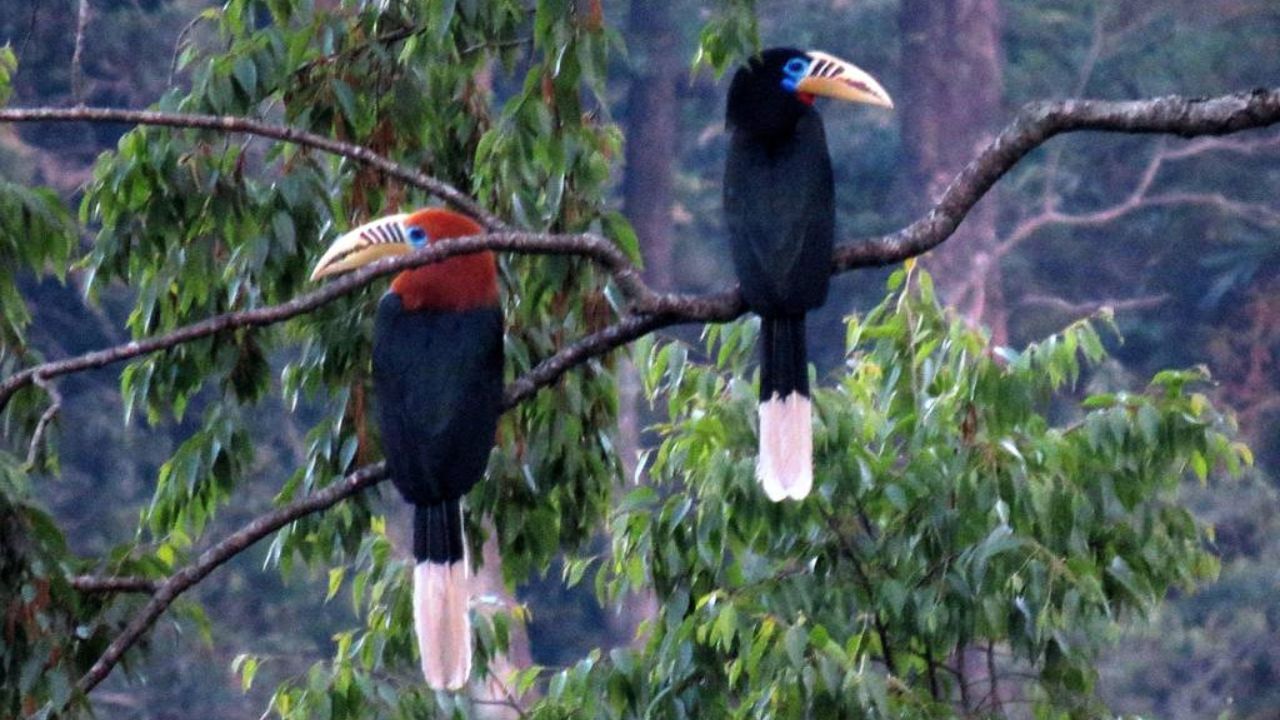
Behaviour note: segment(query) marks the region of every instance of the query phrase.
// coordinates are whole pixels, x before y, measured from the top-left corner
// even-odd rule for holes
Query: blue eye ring
[[[428,237],[426,232],[423,228],[416,226],[411,226],[408,230],[408,238],[411,245],[416,248],[423,246],[427,241]]]
[[[784,67],[784,73],[790,77],[799,80],[807,71],[811,62],[807,58],[799,57],[795,57],[787,61]]]
[[[800,81],[804,78],[810,67],[810,60],[805,57],[793,57],[787,61],[783,67],[783,72],[784,76],[781,83],[784,89],[790,92],[795,92]]]

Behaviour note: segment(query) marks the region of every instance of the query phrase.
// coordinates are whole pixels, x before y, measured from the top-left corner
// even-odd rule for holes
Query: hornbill
[[[873,77],[850,63],[822,52],[773,47],[754,57],[734,74],[727,100],[726,121],[731,137],[724,182],[724,205],[733,262],[746,306],[762,317],[760,403],[758,408],[760,435],[756,474],[770,500],[806,497],[812,486],[812,437],[805,337],[805,313],[825,303],[832,261],[834,226],[833,175],[821,118],[813,106],[816,95],[892,108],[890,96]]]
[[[414,618],[423,674],[433,689],[459,689],[470,674],[471,658],[467,553],[463,533],[461,498],[482,478],[493,444],[502,401],[503,333],[495,259],[490,251],[451,256],[442,262],[409,269],[396,276],[377,307],[372,354],[373,383],[383,450],[392,481],[405,501],[413,505]],[[439,208],[385,217],[363,225],[338,238],[317,263],[312,280],[359,267],[381,257],[406,253],[440,239],[480,234],[483,228],[467,217]]]

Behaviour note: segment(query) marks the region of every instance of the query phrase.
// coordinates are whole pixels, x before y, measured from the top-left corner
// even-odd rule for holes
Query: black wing
[[[421,506],[461,497],[482,477],[494,444],[502,397],[502,319],[499,309],[487,308],[461,312],[405,312],[398,296],[390,292],[381,300],[377,313],[373,357],[373,378],[383,447],[393,481],[407,501]]]
[[[798,314],[822,305],[826,298],[834,238],[834,202],[833,175],[820,116],[812,110],[799,119],[794,137],[771,144],[740,131],[733,134],[727,163],[724,186],[724,205],[734,265],[747,305],[757,313],[770,316]]]

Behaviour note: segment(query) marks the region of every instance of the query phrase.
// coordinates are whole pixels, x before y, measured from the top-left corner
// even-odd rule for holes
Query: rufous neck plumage
[[[391,285],[391,291],[400,296],[404,308],[409,311],[459,312],[486,307],[497,307],[499,303],[496,260],[492,252],[482,251],[451,257],[441,262],[408,270],[396,276]],[[406,220],[406,225],[416,225],[424,229],[431,243],[451,238],[482,234],[484,228],[467,217],[448,211],[434,208],[415,213]]]

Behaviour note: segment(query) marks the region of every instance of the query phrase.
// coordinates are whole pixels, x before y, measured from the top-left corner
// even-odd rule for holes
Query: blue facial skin
[[[414,226],[409,228],[408,233],[409,242],[414,249],[419,249],[426,245],[428,239],[426,231],[420,227]]]
[[[810,66],[811,60],[806,57],[795,57],[787,61],[783,68],[784,77],[781,83],[784,89],[790,92],[795,92],[799,83],[805,76]]]

